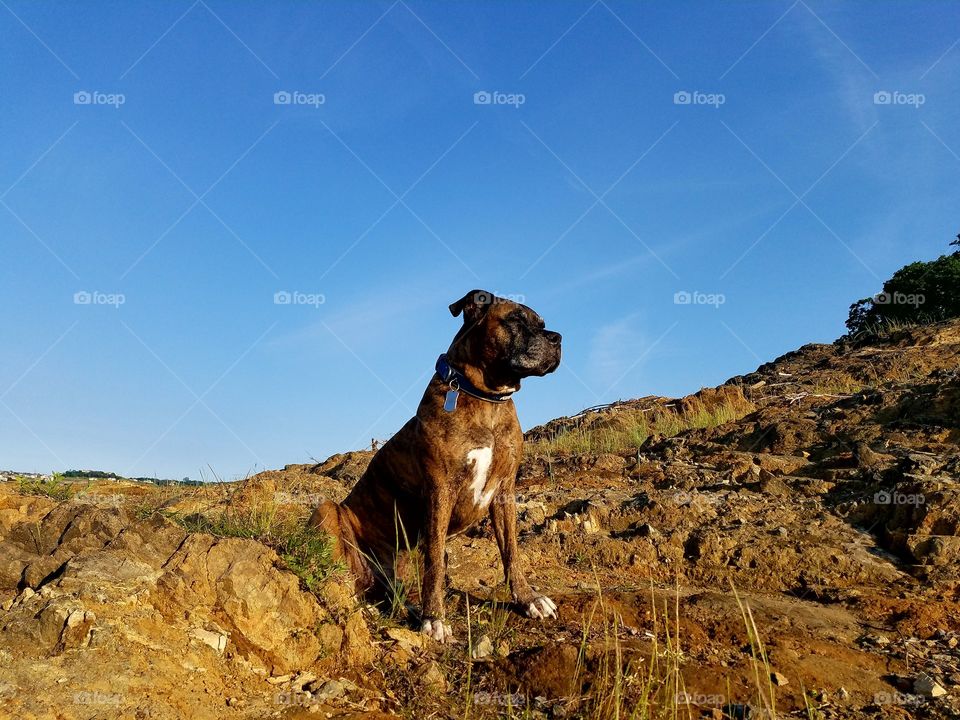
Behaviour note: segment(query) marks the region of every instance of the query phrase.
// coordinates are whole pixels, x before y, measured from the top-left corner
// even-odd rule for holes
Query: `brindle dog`
[[[422,632],[442,642],[454,639],[444,613],[445,540],[465,530],[489,514],[513,599],[528,616],[536,618],[556,617],[556,603],[532,590],[523,572],[517,548],[515,480],[522,455],[522,434],[512,397],[525,377],[547,375],[560,365],[561,335],[545,329],[543,319],[529,307],[475,289],[448,307],[453,316],[463,315],[463,322],[425,392],[416,413],[374,456],[368,468],[343,503],[323,502],[309,521],[336,539],[336,555],[345,559],[361,592],[372,588],[384,573],[393,573],[396,552],[419,544],[424,557]]]

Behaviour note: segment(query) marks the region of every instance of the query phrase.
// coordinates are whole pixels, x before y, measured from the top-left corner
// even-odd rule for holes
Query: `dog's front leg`
[[[443,599],[445,571],[445,543],[452,510],[452,499],[448,497],[438,488],[434,488],[428,495],[428,504],[425,527],[425,534],[422,540],[424,555],[424,576],[421,592],[423,609],[422,632],[441,642],[453,642],[452,628],[446,623]]]
[[[523,571],[517,547],[516,508],[513,483],[501,490],[490,505],[490,516],[504,568],[505,579],[509,584],[514,602],[518,604],[528,617],[535,618],[557,617],[557,606],[551,599],[534,591],[530,586]]]

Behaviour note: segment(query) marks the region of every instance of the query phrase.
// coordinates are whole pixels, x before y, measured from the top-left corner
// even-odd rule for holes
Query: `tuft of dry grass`
[[[749,402],[728,400],[708,406],[697,399],[685,402],[686,411],[678,411],[671,408],[655,408],[648,413],[638,412],[620,412],[617,417],[619,424],[615,427],[581,427],[565,430],[550,438],[524,444],[527,456],[552,456],[557,455],[615,453],[637,448],[650,436],[672,437],[686,431],[716,427],[743,417],[753,409]]]

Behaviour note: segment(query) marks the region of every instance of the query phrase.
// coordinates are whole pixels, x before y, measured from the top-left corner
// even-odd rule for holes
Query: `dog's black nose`
[[[562,337],[560,333],[555,332],[551,331],[545,331],[545,335],[549,342],[553,345],[560,345]]]

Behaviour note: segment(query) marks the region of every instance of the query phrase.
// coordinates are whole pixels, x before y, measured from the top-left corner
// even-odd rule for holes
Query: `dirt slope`
[[[255,540],[187,532],[183,518],[238,514],[300,518],[322,498],[341,499],[363,471],[371,453],[349,453],[318,463],[262,473],[244,482],[197,489],[156,488],[135,483],[93,483],[65,502],[22,494],[15,481],[0,484],[0,717],[80,718],[279,717],[604,717],[672,714],[741,717],[774,714],[827,717],[959,717],[960,700],[960,322],[901,332],[871,346],[809,345],[715,389],[685,399],[647,398],[554,421],[529,432],[530,450],[518,483],[521,539],[533,584],[559,602],[560,620],[541,625],[506,609],[497,552],[487,523],[450,543],[449,610],[461,644],[441,649],[410,632],[404,602],[416,602],[415,562],[408,563],[409,584],[393,609],[355,602],[338,573],[310,590],[275,551]],[[733,408],[724,423],[666,437],[656,433],[633,445],[571,451],[562,438],[623,434],[658,413],[717,415],[714,407]],[[751,650],[750,616],[767,655],[766,665]]]

